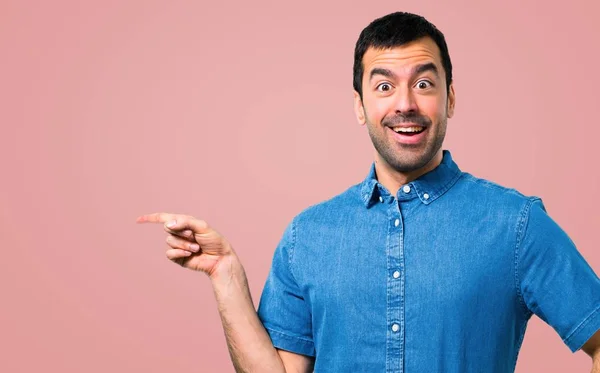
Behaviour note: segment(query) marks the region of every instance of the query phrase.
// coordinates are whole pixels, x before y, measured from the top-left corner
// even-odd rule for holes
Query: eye
[[[418,82],[416,86],[420,89],[426,89],[432,87],[433,85],[430,81],[426,80],[422,80]]]
[[[391,90],[392,88],[391,84],[385,82],[378,85],[377,84],[376,90],[380,91],[381,92],[387,92]]]

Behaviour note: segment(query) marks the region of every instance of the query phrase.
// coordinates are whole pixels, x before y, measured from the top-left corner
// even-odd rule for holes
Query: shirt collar
[[[443,158],[441,163],[434,169],[422,175],[418,178],[401,187],[399,192],[407,185],[414,190],[422,202],[427,205],[431,203],[441,196],[453,186],[462,173],[458,166],[453,160],[450,151],[443,149]],[[376,198],[380,197],[380,190],[385,189],[382,185],[378,183],[374,161],[371,165],[370,170],[366,178],[361,184],[361,196],[367,209]]]

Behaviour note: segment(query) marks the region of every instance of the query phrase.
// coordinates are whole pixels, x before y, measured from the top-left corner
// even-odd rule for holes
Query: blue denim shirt
[[[290,222],[275,252],[271,269],[261,297],[258,313],[276,348],[315,357],[315,372],[460,373],[472,372],[501,373],[513,372],[529,318],[535,313],[554,329],[573,353],[600,327],[600,280],[565,233],[547,214],[540,198],[530,197],[461,171],[445,149],[443,159],[439,167],[403,186],[394,197],[377,181],[374,164],[365,180],[331,199],[305,209]]]

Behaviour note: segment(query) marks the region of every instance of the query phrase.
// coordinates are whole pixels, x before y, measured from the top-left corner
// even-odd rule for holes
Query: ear
[[[361,97],[360,97],[359,93],[355,90],[354,91],[354,109],[356,117],[360,125],[364,125],[366,123],[365,118],[364,106],[363,106]]]
[[[448,94],[447,105],[447,117],[450,118],[454,115],[455,101],[455,96],[454,83],[453,81],[450,85]]]

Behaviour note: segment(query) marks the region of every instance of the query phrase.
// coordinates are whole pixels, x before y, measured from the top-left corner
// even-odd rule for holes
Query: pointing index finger
[[[152,213],[154,214],[150,214],[139,216],[136,220],[137,223],[164,223],[171,220],[175,220],[175,215],[173,214],[161,213]]]
[[[181,215],[176,215],[173,219],[168,221],[170,222],[166,224],[167,229],[175,230],[180,231],[178,230],[190,229],[193,233],[200,234],[208,232],[211,230],[206,222],[202,220],[195,218],[191,216]],[[172,222],[176,223],[171,225]]]
[[[205,221],[197,219],[192,216],[166,213],[155,213],[151,214],[143,215],[136,219],[137,223],[165,223],[165,229],[171,233],[174,231],[179,231],[187,229],[191,230],[194,233],[204,233],[211,230]],[[171,225],[173,222],[176,224]]]

